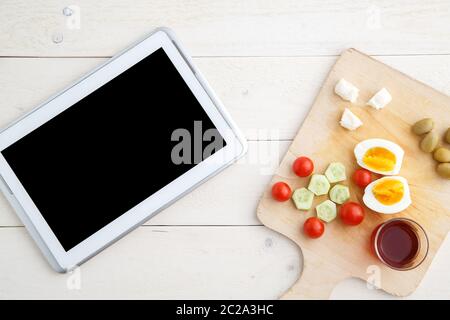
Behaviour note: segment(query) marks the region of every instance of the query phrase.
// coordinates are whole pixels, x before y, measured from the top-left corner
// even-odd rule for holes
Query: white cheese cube
[[[342,78],[338,82],[335,86],[334,90],[336,94],[346,101],[355,102],[359,94],[359,89],[355,86],[349,82]]]
[[[387,104],[391,102],[392,98],[392,97],[386,88],[383,88],[375,94],[368,102],[367,105],[369,105],[378,110],[384,108]]]
[[[363,125],[363,122],[354,114],[347,108],[345,108],[340,121],[340,125],[345,128],[352,131],[352,130],[356,130],[358,128]]]

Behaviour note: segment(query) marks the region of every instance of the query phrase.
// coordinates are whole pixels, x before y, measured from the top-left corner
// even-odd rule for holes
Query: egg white
[[[366,206],[370,209],[376,212],[384,214],[394,214],[400,212],[404,210],[412,203],[409,186],[407,180],[400,176],[388,176],[376,180],[372,182],[365,188],[363,197],[363,201]],[[378,201],[373,194],[373,190],[374,186],[380,182],[386,179],[394,179],[399,181],[403,184],[404,188],[404,193],[402,199],[398,202],[392,205],[385,205]]]
[[[372,172],[384,175],[397,175],[400,171],[402,165],[404,154],[404,150],[400,146],[393,142],[388,140],[376,138],[374,139],[369,139],[362,141],[355,146],[354,150],[354,154],[358,165]],[[396,162],[393,170],[389,171],[382,171],[371,168],[366,165],[363,160],[364,156],[368,150],[376,147],[381,147],[386,149],[392,152],[396,157]]]

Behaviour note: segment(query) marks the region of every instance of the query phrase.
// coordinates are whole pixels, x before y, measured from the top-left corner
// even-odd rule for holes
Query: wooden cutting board
[[[291,299],[328,299],[337,282],[349,277],[356,277],[365,280],[379,276],[380,288],[393,295],[406,296],[413,292],[420,283],[450,228],[450,181],[439,177],[435,172],[436,164],[431,155],[421,152],[419,148],[420,138],[411,133],[410,125],[426,116],[435,119],[435,129],[442,137],[450,124],[450,98],[421,83],[354,49],[349,49],[342,53],[326,79],[308,115],[288,150],[258,206],[257,215],[263,224],[291,239],[301,248],[303,259],[303,270],[300,278],[282,298]],[[319,239],[314,240],[306,237],[301,230],[306,219],[315,215],[314,206],[328,196],[315,197],[314,204],[310,212],[298,211],[290,200],[282,203],[272,200],[270,192],[272,184],[278,181],[285,181],[294,189],[308,185],[309,178],[298,178],[292,171],[291,166],[296,157],[303,155],[310,157],[315,162],[315,172],[323,173],[330,162],[337,161],[344,163],[349,177],[357,167],[352,148],[359,142],[369,138],[384,138],[395,142],[404,148],[405,156],[400,174],[410,182],[412,205],[402,213],[391,215],[381,215],[367,209],[365,220],[357,227],[346,226],[338,219],[326,225],[325,234]],[[430,244],[428,256],[420,266],[410,271],[396,271],[380,263],[370,252],[370,234],[378,224],[394,217],[408,217],[416,221],[426,230]],[[352,104],[343,100],[334,94],[334,86],[341,77],[358,86],[360,93],[357,101]],[[384,110],[376,110],[365,105],[372,95],[385,86],[394,98]],[[344,107],[349,107],[365,124],[357,130],[349,131],[340,127],[339,122]],[[362,191],[349,178],[345,183],[350,187],[352,200],[362,204]]]

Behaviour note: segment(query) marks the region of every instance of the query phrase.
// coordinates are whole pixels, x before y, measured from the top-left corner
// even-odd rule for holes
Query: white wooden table
[[[301,274],[301,252],[293,243],[262,226],[255,216],[255,207],[280,157],[284,153],[306,114],[327,72],[340,52],[351,46],[370,54],[445,93],[450,95],[450,1],[296,1],[251,1],[229,0],[215,1],[137,0],[0,0],[0,126],[5,125],[129,44],[160,25],[173,28],[249,140],[249,152],[246,158],[208,182],[120,241],[82,266],[75,274],[61,275],[51,270],[4,198],[0,195],[0,298],[262,298],[278,298]],[[410,298],[450,298],[450,241],[448,237],[420,287]],[[351,279],[339,284],[331,298],[393,298],[379,291],[367,289],[365,283]],[[73,16],[65,16],[62,9],[71,5]]]

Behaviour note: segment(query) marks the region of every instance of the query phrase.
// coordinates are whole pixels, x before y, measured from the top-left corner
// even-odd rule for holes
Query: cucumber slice
[[[347,201],[350,197],[350,192],[348,187],[343,185],[337,184],[331,188],[329,195],[330,199],[337,204],[342,204]]]
[[[316,195],[318,196],[327,194],[330,188],[330,184],[328,180],[324,175],[318,174],[313,174],[311,178],[310,182],[308,186],[308,189]]]
[[[346,180],[346,172],[345,167],[342,163],[338,162],[332,162],[334,163],[330,163],[330,164],[325,172],[325,175],[328,179],[330,183],[334,183]]]
[[[313,201],[314,195],[312,192],[305,188],[301,188],[295,190],[292,195],[292,199],[297,209],[302,210],[308,210],[311,208]]]
[[[317,217],[325,222],[329,223],[330,222],[336,218],[337,211],[335,203],[329,200],[326,200],[320,204],[316,206]]]

